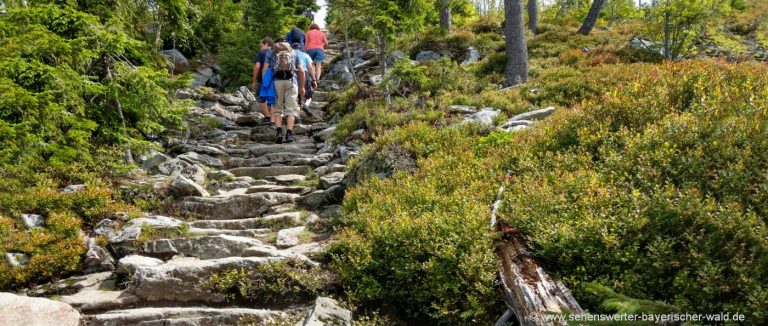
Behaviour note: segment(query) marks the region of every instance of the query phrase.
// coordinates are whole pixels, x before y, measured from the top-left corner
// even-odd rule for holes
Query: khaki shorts
[[[291,80],[275,80],[276,102],[273,108],[273,113],[279,111],[283,117],[292,115],[295,117],[299,117],[299,107],[297,99],[298,97],[298,86]]]

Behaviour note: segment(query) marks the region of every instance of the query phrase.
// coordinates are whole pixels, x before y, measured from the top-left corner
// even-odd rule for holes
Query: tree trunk
[[[537,29],[539,17],[538,16],[538,5],[537,0],[528,0],[527,5],[527,9],[529,20],[528,27],[535,36],[537,33]]]
[[[578,33],[584,35],[588,35],[594,27],[599,16],[601,10],[606,0],[594,0],[592,5],[585,20],[582,25],[578,31]]]
[[[443,30],[447,32],[450,32],[452,28],[451,17],[451,10],[450,8],[451,0],[443,0],[439,3],[441,4],[440,11],[440,25]]]
[[[663,46],[664,52],[664,57],[668,60],[672,58],[670,47],[670,21],[669,23],[670,17],[669,8],[666,8],[664,15],[664,42]],[[669,1],[667,0],[666,4],[668,5]]]
[[[492,206],[491,219],[491,228],[502,232],[502,241],[497,250],[500,283],[508,310],[495,325],[502,325],[510,316],[510,312],[515,316],[519,324],[523,326],[554,325],[565,325],[566,322],[547,319],[548,314],[567,314],[579,315],[585,313],[565,285],[549,276],[541,266],[535,261],[526,248],[523,236],[515,229],[501,222],[497,222],[497,213],[501,206],[504,183],[497,192],[496,200]],[[506,175],[505,181],[511,178],[511,172]]]
[[[505,22],[506,53],[508,59],[506,67],[506,80],[507,86],[515,85],[526,82],[528,77],[528,54],[525,37],[523,12],[521,0],[505,0]]]

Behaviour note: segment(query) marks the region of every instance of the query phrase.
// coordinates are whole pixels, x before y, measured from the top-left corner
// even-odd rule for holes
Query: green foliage
[[[81,237],[81,227],[85,224],[90,228],[103,219],[118,211],[131,212],[132,208],[114,200],[110,191],[102,187],[88,186],[86,190],[67,194],[61,193],[54,189],[41,187],[14,194],[0,193],[0,253],[26,253],[30,259],[28,265],[12,268],[4,259],[0,264],[0,289],[6,291],[43,283],[52,279],[64,277],[79,271],[82,257],[86,249]],[[39,214],[45,218],[45,224],[43,228],[26,229],[20,217],[21,214]]]
[[[352,299],[365,305],[391,307],[416,320],[430,320],[432,324],[450,324],[489,323],[503,306],[493,287],[496,266],[493,245],[493,235],[487,230],[488,204],[493,197],[499,172],[493,160],[480,160],[471,145],[473,130],[468,128],[436,130],[425,125],[417,124],[393,130],[385,143],[398,144],[416,157],[427,157],[420,160],[415,174],[399,172],[391,179],[370,179],[362,186],[348,192],[344,205],[344,218],[348,228],[341,233],[339,241],[331,251],[335,261],[334,267],[343,279],[345,288]]]
[[[230,300],[242,300],[253,303],[266,304],[307,303],[314,299],[324,291],[332,282],[331,276],[319,268],[299,259],[290,258],[257,265],[253,270],[235,269],[213,274],[207,286],[210,291],[226,294]]]
[[[509,146],[508,163],[516,176],[506,192],[501,216],[525,234],[534,253],[541,258],[573,287],[584,281],[608,284],[631,297],[669,302],[684,311],[707,313],[726,312],[750,312],[749,324],[763,324],[765,320],[765,289],[768,251],[764,167],[768,159],[765,107],[768,96],[768,80],[765,67],[755,64],[728,65],[711,61],[692,61],[679,64],[604,66],[565,78],[559,77],[539,82],[547,84],[540,101],[560,98],[574,106],[573,110],[559,113],[546,125]],[[586,92],[562,92],[562,87],[569,84],[579,85],[569,89],[591,89]],[[584,292],[577,291],[578,298],[589,298]]]

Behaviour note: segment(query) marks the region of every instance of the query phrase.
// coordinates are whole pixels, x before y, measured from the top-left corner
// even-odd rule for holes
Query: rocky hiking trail
[[[339,118],[330,118],[326,111],[328,92],[337,87],[331,80],[321,80],[308,111],[302,113],[302,123],[295,126],[296,141],[288,144],[275,144],[273,127],[257,124],[262,117],[253,94],[245,87],[229,94],[208,93],[195,89],[178,91],[177,97],[191,99],[196,102],[187,119],[188,131],[166,145],[165,153],[154,152],[139,160],[147,175],[123,181],[122,187],[135,192],[165,190],[166,210],[177,214],[147,215],[132,220],[118,214],[112,219],[102,221],[90,234],[85,274],[27,290],[27,296],[46,297],[71,305],[79,311],[81,325],[229,325],[246,322],[250,324],[310,325],[347,324],[351,323],[351,312],[340,307],[335,300],[323,297],[301,303],[297,302],[264,304],[235,300],[210,288],[212,275],[233,270],[251,271],[262,265],[285,260],[300,261],[308,273],[322,264],[316,260],[331,242],[316,226],[338,213],[345,188],[341,184],[347,168],[346,164],[360,149],[353,144],[348,146],[334,145],[327,142]],[[331,36],[326,62],[330,63],[342,51],[338,42]],[[97,244],[99,236],[108,239],[108,244]]]

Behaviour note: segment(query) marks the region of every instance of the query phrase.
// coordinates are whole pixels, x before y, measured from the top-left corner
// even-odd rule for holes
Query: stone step
[[[201,259],[214,259],[230,257],[271,257],[277,255],[275,247],[264,245],[261,241],[251,238],[238,236],[224,235],[212,236],[171,239],[161,239],[148,242],[144,244],[142,252],[150,256],[163,257],[172,257],[176,255],[182,255],[190,257],[197,257]]]
[[[234,158],[229,160],[227,164],[227,168],[248,167],[267,167],[275,164],[298,165],[302,165],[319,166],[327,164],[332,159],[333,155],[323,154],[318,155],[289,152],[280,152],[276,153],[270,153],[254,158],[249,158],[245,159],[241,158]]]
[[[316,154],[315,143],[292,143],[290,144],[250,144],[244,147],[247,152],[249,157],[258,157],[267,154],[272,153],[287,152],[307,154]]]
[[[330,94],[330,92],[319,90],[319,87],[317,91],[316,89],[313,94],[313,101],[325,101],[329,98]]]
[[[263,192],[253,194],[237,195],[229,197],[185,197],[179,206],[181,212],[187,215],[201,219],[232,219],[257,217],[268,211],[271,206],[275,206],[287,203],[292,203],[300,196],[295,194]]]
[[[236,308],[183,307],[148,307],[142,308],[109,311],[99,314],[87,316],[85,325],[92,326],[123,326],[146,325],[198,325],[202,326],[215,325],[237,325],[245,318],[254,324],[265,325],[275,323],[287,317],[285,312],[258,309]]]
[[[60,297],[60,301],[68,304],[76,308],[82,312],[95,311],[101,311],[111,309],[116,309],[121,308],[138,303],[141,299],[129,291],[124,290],[104,289],[86,289],[75,294]]]
[[[157,266],[147,266],[137,268],[130,280],[130,287],[135,295],[148,302],[160,301],[183,302],[224,302],[227,297],[223,294],[213,292],[206,288],[211,276],[217,273],[234,269],[252,269],[259,265],[283,259],[279,257],[230,257],[218,259],[202,260],[196,258],[184,258],[174,259]]]
[[[243,167],[230,169],[228,171],[237,176],[248,176],[257,179],[261,179],[273,176],[292,174],[306,175],[312,170],[310,166],[270,166],[268,167]]]
[[[244,219],[222,220],[199,220],[188,223],[194,228],[198,228],[236,231],[254,229],[265,230],[269,233],[269,229],[259,229],[268,225],[279,224],[297,224],[302,222],[302,212],[289,212],[287,213],[277,214],[260,217]]]
[[[240,237],[249,237],[257,239],[261,239],[268,235],[271,231],[270,229],[260,228],[251,228],[240,230],[230,230],[215,228],[205,228],[193,227],[189,229],[189,234],[196,236],[230,235]],[[200,220],[203,221],[210,221],[208,220]]]
[[[248,189],[246,193],[249,194],[255,193],[270,192],[276,192],[297,194],[301,195],[310,193],[314,190],[308,187],[296,186],[267,185],[263,185],[261,186],[254,186]]]

